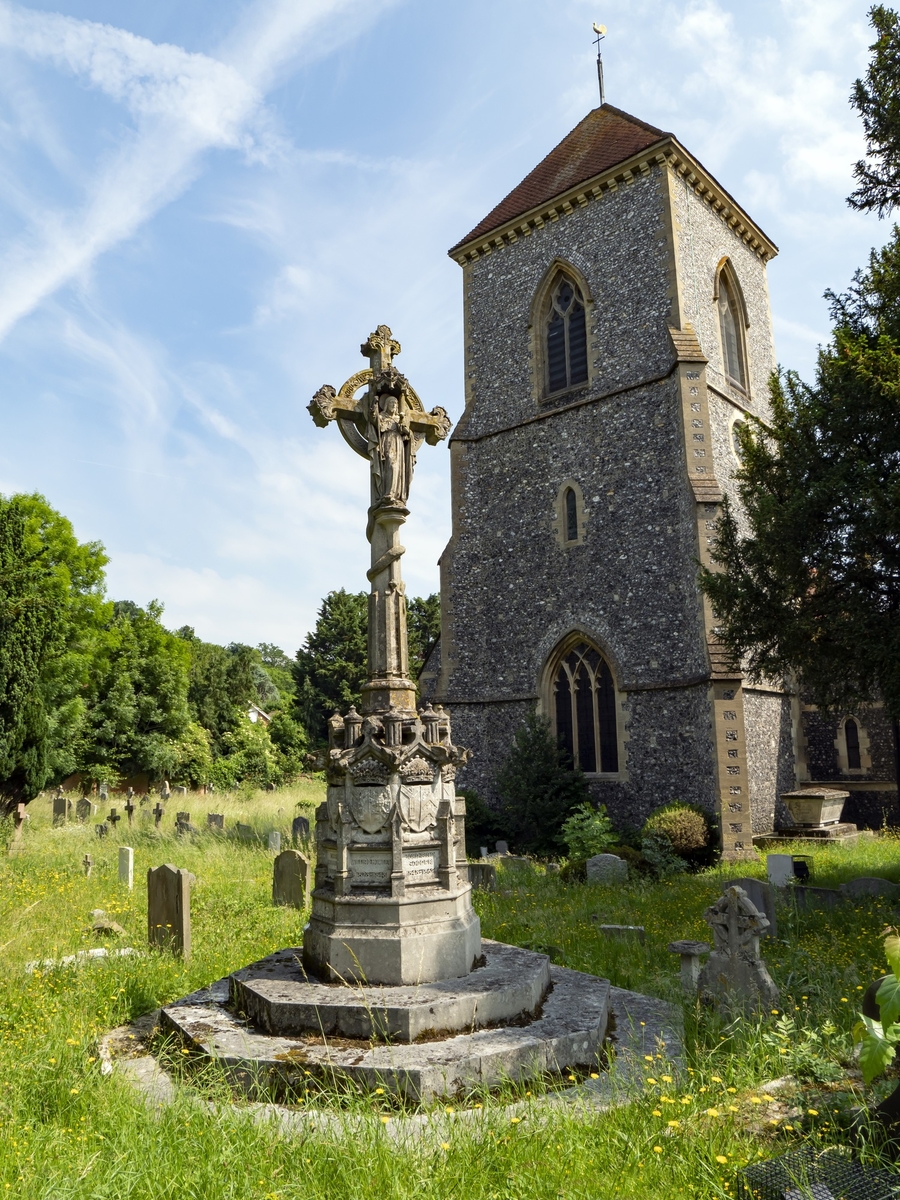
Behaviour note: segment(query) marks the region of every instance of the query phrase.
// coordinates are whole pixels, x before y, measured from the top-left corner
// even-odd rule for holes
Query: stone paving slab
[[[465,977],[418,985],[368,987],[360,984],[327,984],[308,975],[302,964],[302,951],[298,947],[279,951],[230,975],[233,1006],[263,1032],[284,1037],[308,1033],[357,1039],[386,1038],[408,1042],[441,1033],[469,1031],[536,1014],[550,985],[550,964],[548,956],[485,939],[481,942],[485,962]]]

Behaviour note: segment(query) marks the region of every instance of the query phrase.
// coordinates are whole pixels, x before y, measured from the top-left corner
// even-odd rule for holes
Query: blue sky
[[[843,287],[888,227],[845,207],[853,163],[863,152],[861,127],[846,98],[867,60],[866,4],[832,0],[699,0],[689,3],[636,0],[270,0],[238,3],[228,0],[76,0],[51,7],[0,2],[0,492],[39,491],[72,520],[80,537],[105,543],[111,596],[162,601],[171,627],[187,623],[211,641],[275,642],[294,654],[329,588],[365,588],[367,470],[333,429],[317,430],[304,408],[322,382],[339,383],[364,365],[357,347],[375,325],[388,322],[404,348],[399,364],[429,408],[438,403],[458,418],[462,399],[461,270],[445,253],[597,103],[591,21],[608,24],[604,55],[608,100],[678,136],[781,247],[769,273],[778,359],[808,375],[828,328],[823,290]],[[448,453],[445,446],[420,452],[403,566],[410,595],[437,590],[437,560],[450,529]]]

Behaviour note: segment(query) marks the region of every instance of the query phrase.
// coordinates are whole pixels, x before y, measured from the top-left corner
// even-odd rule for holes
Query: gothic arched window
[[[861,753],[859,733],[859,728],[857,722],[851,718],[846,721],[844,729],[847,754],[847,766],[849,770],[861,770]]]
[[[579,537],[577,495],[572,487],[566,489],[564,501],[565,511],[565,531],[566,541],[571,542],[577,541]]]
[[[742,388],[746,388],[746,378],[743,333],[742,329],[743,315],[732,283],[726,271],[721,270],[718,281],[718,307],[721,339],[725,373],[731,380]]]
[[[553,716],[558,739],[571,755],[574,762],[588,773],[614,773],[618,771],[618,746],[615,684],[608,664],[599,652],[587,642],[580,641],[564,654],[555,671],[552,681]]]
[[[549,394],[588,381],[587,331],[585,305],[581,290],[573,280],[560,271],[550,290],[545,318],[546,387]]]

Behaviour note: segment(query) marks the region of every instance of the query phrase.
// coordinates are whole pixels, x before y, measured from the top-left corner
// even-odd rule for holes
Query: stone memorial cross
[[[155,826],[159,828],[165,810],[159,801],[158,801],[153,810],[153,814],[155,819]]]
[[[91,854],[85,854],[82,861],[85,876],[90,877],[93,865],[93,860]]]
[[[755,906],[741,887],[729,886],[715,904],[706,910],[704,917],[713,933],[713,950],[697,981],[701,997],[730,1007],[769,1006],[778,1002],[778,992],[760,955],[759,938],[768,929],[769,921]]]
[[[112,826],[114,833],[118,823],[121,819],[121,816],[113,806],[110,810],[107,820]]]

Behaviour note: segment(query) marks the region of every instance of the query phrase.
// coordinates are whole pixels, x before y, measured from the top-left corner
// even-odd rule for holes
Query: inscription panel
[[[363,886],[376,886],[390,883],[392,856],[390,850],[350,850],[349,863],[352,874],[352,883]]]
[[[432,850],[412,853],[404,853],[403,858],[403,867],[405,875],[410,882],[419,882],[436,878],[437,865],[437,851]]]

